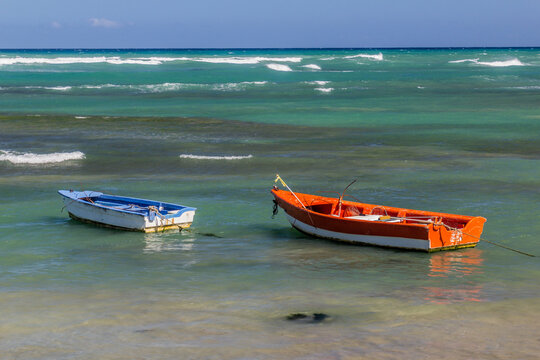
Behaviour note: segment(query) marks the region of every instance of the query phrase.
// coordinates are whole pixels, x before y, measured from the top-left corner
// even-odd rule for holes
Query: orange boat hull
[[[476,246],[480,238],[486,218],[398,208],[348,201],[340,201],[336,198],[332,198],[291,192],[274,188],[272,191],[276,204],[284,210],[291,225],[302,232],[318,237],[347,242],[396,248],[419,250],[428,252],[455,249]]]

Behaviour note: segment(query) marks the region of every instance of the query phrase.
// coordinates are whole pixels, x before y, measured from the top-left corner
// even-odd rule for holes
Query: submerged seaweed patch
[[[305,313],[292,313],[288,315],[287,315],[286,319],[289,321],[299,321],[307,323],[319,323],[324,321],[329,318],[329,315],[328,315],[324,313],[314,313],[310,315],[309,315]]]

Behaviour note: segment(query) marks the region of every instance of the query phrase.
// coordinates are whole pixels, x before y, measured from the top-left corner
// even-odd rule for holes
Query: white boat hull
[[[285,215],[292,226],[300,231],[313,236],[359,244],[398,248],[420,250],[429,250],[429,241],[427,240],[398,237],[378,236],[354,234],[331,231],[320,228],[318,228],[300,221],[286,213]]]

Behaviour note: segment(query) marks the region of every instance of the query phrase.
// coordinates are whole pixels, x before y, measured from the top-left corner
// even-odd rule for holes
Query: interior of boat
[[[451,216],[447,214],[434,213],[423,211],[389,207],[379,205],[361,204],[345,201],[340,202],[339,199],[327,198],[317,198],[311,200],[311,204],[305,207],[309,210],[319,213],[353,220],[374,221],[379,221],[408,224],[431,223],[441,223],[454,228],[464,228],[469,220],[460,216]]]

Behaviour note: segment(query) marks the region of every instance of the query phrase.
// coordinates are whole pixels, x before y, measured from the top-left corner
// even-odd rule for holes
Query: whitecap
[[[106,89],[108,88],[133,90],[144,93],[156,93],[173,91],[177,91],[183,89],[207,89],[219,91],[224,91],[243,90],[250,86],[259,86],[267,84],[267,81],[244,81],[246,82],[232,83],[202,84],[200,83],[172,83],[150,84],[142,84],[138,85],[134,84],[128,84],[124,85],[116,84],[86,85],[80,86],[81,89]]]
[[[540,86],[516,86],[514,87],[508,87],[505,89],[511,90],[515,90],[513,89],[520,90],[540,90]]]
[[[63,91],[67,91],[72,89],[72,86],[25,86],[21,88],[28,89],[37,89],[46,90]],[[13,87],[10,89],[17,89],[17,87]]]
[[[210,63],[223,64],[257,64],[263,62],[290,62],[297,63],[302,61],[302,57],[192,57],[147,57],[123,58],[115,56],[77,57],[58,57],[54,58],[34,57],[25,57],[18,56],[10,57],[0,58],[0,66],[5,65],[26,65],[43,64],[54,65],[77,64],[87,64],[106,63],[118,65],[126,64],[149,65],[160,65],[165,62],[182,61],[189,61]]]
[[[477,62],[477,64],[495,67],[499,67],[518,66],[522,66],[526,65],[522,63],[519,59],[515,58],[510,60],[504,61],[482,62]]]
[[[54,87],[42,87],[45,89],[59,91],[67,91],[72,89],[72,86],[56,86]]]
[[[178,157],[187,159],[208,160],[233,160],[248,159],[254,157],[250,154],[251,155],[241,156],[210,156],[200,155],[186,154],[182,154]]]
[[[331,82],[329,81],[309,81],[305,83],[310,84],[316,85],[323,86]]]
[[[331,88],[315,88],[315,90],[325,93],[329,93],[333,91],[335,89]]]
[[[282,64],[276,64],[272,63],[270,64],[266,64],[266,66],[270,69],[278,71],[292,71],[292,70],[289,66]]]
[[[257,64],[263,62],[290,62],[297,63],[302,61],[302,57],[287,57],[279,58],[271,57],[273,58],[265,57],[231,57],[219,58],[186,58],[185,59],[193,61],[212,63],[216,63],[221,64],[221,63],[230,64]]]
[[[99,63],[124,64],[160,65],[164,61],[172,61],[176,59],[172,58],[161,58],[163,59],[155,58],[143,58],[123,59],[119,57],[107,57],[103,56],[93,57],[62,57],[52,58],[30,57],[24,57],[16,56],[18,57],[6,58],[0,58],[0,65],[14,65],[19,64],[26,65],[43,64],[54,65],[77,64],[94,64]]]
[[[303,65],[303,67],[315,70],[321,70],[321,67],[319,65],[313,64],[306,64],[308,65]]]
[[[494,61],[490,62],[484,61],[479,61],[479,57],[475,59],[468,59],[449,61],[449,63],[459,63],[470,62],[474,63],[478,65],[482,65],[494,67],[498,67],[519,66],[523,66],[527,65],[523,63],[518,59],[516,58],[504,61]]]
[[[104,84],[100,85],[84,85],[80,86],[80,88],[87,89],[93,89],[112,88],[121,87],[124,85],[108,84]]]
[[[343,57],[346,59],[361,58],[365,58],[373,60],[381,61],[384,59],[382,53],[378,53],[380,54],[362,54],[347,56]]]
[[[475,63],[479,61],[479,58],[475,58],[477,59],[467,59],[457,60],[449,61],[449,63],[458,63],[471,62],[475,62]]]
[[[14,164],[38,164],[57,163],[69,160],[76,160],[85,158],[85,154],[79,151],[63,153],[59,153],[39,154],[31,153],[17,152],[6,150],[0,150],[0,161],[6,161],[10,162]]]

